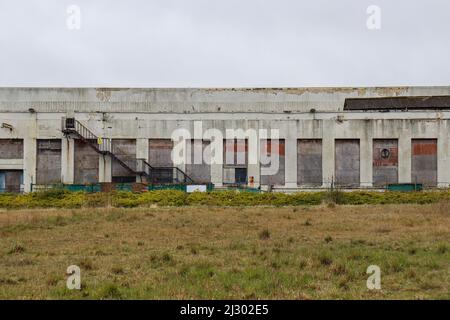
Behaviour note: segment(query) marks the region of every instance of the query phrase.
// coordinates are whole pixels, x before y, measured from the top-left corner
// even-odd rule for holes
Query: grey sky
[[[75,86],[164,87],[315,86],[450,85],[450,0],[327,0],[159,0],[0,0],[0,86]],[[69,30],[66,25],[67,16],[66,9],[73,3],[81,8],[81,30]],[[367,30],[367,7],[372,4],[381,7],[381,30]]]

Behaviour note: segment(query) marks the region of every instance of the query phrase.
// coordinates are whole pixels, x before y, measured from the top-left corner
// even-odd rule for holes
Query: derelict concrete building
[[[275,189],[286,190],[324,188],[334,184],[350,188],[381,188],[387,184],[404,183],[421,183],[429,187],[450,187],[450,150],[448,146],[450,135],[450,87],[391,87],[387,88],[342,88],[168,89],[132,88],[128,89],[62,88],[0,88],[0,190],[13,191],[19,190],[30,191],[33,185],[70,184],[88,184],[102,182],[116,182],[147,181],[152,174],[157,173],[154,182],[212,183],[217,187],[233,184],[245,184],[264,188],[270,185]],[[180,128],[189,133],[184,162],[174,164],[171,154],[174,148],[173,133]],[[221,145],[223,163],[189,161],[198,149],[205,154],[211,151],[207,148],[214,139]],[[262,175],[264,168],[271,165],[259,160],[275,154],[279,157],[277,171]],[[226,129],[241,129],[245,132],[256,132],[256,138],[244,137],[227,138]],[[223,133],[223,139],[208,135],[212,128]],[[277,130],[277,140],[271,135],[270,130]],[[248,161],[256,156],[257,162]]]

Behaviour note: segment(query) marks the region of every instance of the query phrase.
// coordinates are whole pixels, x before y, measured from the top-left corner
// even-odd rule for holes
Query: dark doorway
[[[235,182],[239,184],[245,184],[247,181],[247,168],[235,168]]]

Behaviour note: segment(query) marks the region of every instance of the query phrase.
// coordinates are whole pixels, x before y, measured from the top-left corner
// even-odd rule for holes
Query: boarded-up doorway
[[[426,186],[437,186],[437,139],[412,139],[412,160],[411,164],[412,174],[412,183],[420,183]]]
[[[36,183],[39,184],[53,184],[61,182],[61,139],[38,139],[37,142],[37,146]]]
[[[261,184],[264,185],[281,186],[285,184],[285,139],[262,139],[260,142],[260,150],[261,172]]]
[[[322,185],[322,141],[319,139],[304,139],[298,140],[297,147],[297,180],[299,185],[308,186],[318,186]]]
[[[398,140],[394,139],[373,139],[373,182],[374,186],[380,187],[384,187],[388,184],[393,184],[398,183]]]
[[[335,142],[335,181],[337,185],[351,187],[359,187],[360,183],[360,143],[358,139],[336,139]]]

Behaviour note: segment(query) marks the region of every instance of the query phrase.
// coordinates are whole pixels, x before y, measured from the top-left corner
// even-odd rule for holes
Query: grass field
[[[390,298],[409,299],[450,298],[450,206],[448,202],[419,205],[325,206],[277,207],[211,207],[51,209],[9,210],[0,211],[0,298],[7,299],[70,299],[74,298],[91,299],[213,299],[218,298],[255,299],[385,299]],[[66,268],[74,264],[81,268],[82,290],[70,290],[66,288]],[[381,269],[381,290],[368,290],[366,285],[368,265],[378,265]]]

